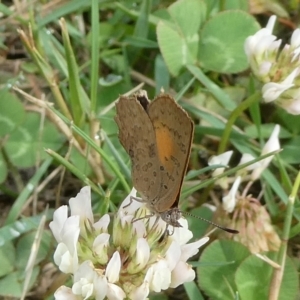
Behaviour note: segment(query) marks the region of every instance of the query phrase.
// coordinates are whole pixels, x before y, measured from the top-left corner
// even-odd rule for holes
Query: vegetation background
[[[53,262],[54,240],[47,226],[56,208],[78,193],[82,186],[91,185],[93,192],[93,207],[95,214],[99,216],[109,211],[114,212],[131,189],[130,165],[128,157],[118,140],[114,104],[120,94],[128,94],[144,88],[151,99],[163,89],[174,96],[194,120],[196,126],[188,175],[183,189],[181,208],[211,220],[213,213],[204,203],[218,205],[222,196],[228,192],[209,180],[211,168],[206,166],[208,157],[229,150],[235,151],[229,166],[237,166],[242,153],[250,153],[258,157],[275,124],[281,124],[280,141],[282,150],[263,175],[251,188],[251,193],[255,198],[263,191],[261,202],[268,212],[279,236],[285,240],[278,252],[264,253],[282,267],[283,276],[276,281],[274,268],[250,252],[247,243],[217,239],[206,247],[193,263],[197,271],[197,280],[177,289],[150,296],[151,299],[271,299],[269,292],[274,288],[279,290],[277,299],[297,299],[299,295],[299,254],[300,210],[296,179],[299,167],[300,117],[291,115],[274,105],[261,103],[261,84],[251,74],[244,48],[245,39],[265,26],[271,13],[279,16],[275,34],[285,42],[289,41],[292,31],[299,26],[299,4],[297,0],[276,1],[268,0],[230,1],[195,0],[161,1],[156,0],[96,1],[76,0],[24,1],[1,1],[0,6],[0,132],[1,141],[0,164],[0,201],[1,217],[0,240],[0,299],[53,299],[53,293],[61,284],[68,284],[68,278],[59,272]],[[207,230],[207,224],[188,217],[195,239],[202,237]],[[292,194],[295,203],[288,202],[294,185],[297,191]],[[260,229],[261,223],[247,222]]]

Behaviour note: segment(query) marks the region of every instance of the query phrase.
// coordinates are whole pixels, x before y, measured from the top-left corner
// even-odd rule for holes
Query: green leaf
[[[194,281],[190,281],[192,282],[188,282],[184,283],[184,287],[189,298],[191,300],[195,299],[200,300],[204,300],[204,298],[201,293],[196,284]]]
[[[280,154],[281,159],[285,162],[283,163],[292,164],[299,164],[300,160],[299,151],[300,140],[300,136],[295,136],[297,137],[292,138],[289,142],[284,144],[283,150]]]
[[[171,5],[168,9],[172,21],[159,21],[157,28],[157,37],[160,49],[171,74],[177,75],[183,66],[189,64],[195,64],[197,56],[199,39],[198,30],[204,18],[206,7],[203,1],[195,0],[180,0]]]
[[[140,37],[133,36],[129,36],[124,39],[124,43],[125,43],[132,46],[139,48],[143,48],[156,49],[158,46],[157,42],[153,41],[152,40]]]
[[[72,46],[67,28],[65,20],[61,18],[60,23],[62,30],[62,35],[63,43],[66,55],[65,56],[68,69],[68,75],[69,93],[70,105],[72,109],[72,115],[75,124],[81,127],[84,121],[84,113],[90,112],[90,101],[87,95],[80,82],[79,71],[75,55],[74,50]]]
[[[249,1],[245,0],[237,0],[235,1],[225,1],[224,5],[224,9],[228,10],[239,9],[246,11],[250,10],[249,9]]]
[[[177,31],[172,28],[164,22],[160,21],[157,27],[157,36],[160,49],[171,74],[175,76],[179,73],[180,69],[187,63],[193,63],[194,61],[188,53],[186,44],[184,40]]]
[[[236,103],[232,100],[228,94],[209,78],[204,73],[199,67],[191,65],[190,65],[186,67],[196,78],[198,80],[203,84],[216,99],[221,106],[226,109],[230,111],[236,108]]]
[[[272,123],[268,123],[266,124],[260,124],[260,128],[261,134],[259,137],[258,133],[257,129],[255,125],[250,125],[246,127],[245,128],[244,130],[246,135],[250,138],[258,139],[260,137],[265,139],[268,140],[276,124]],[[280,133],[279,137],[282,138],[291,138],[292,134],[283,127],[280,128]]]
[[[70,160],[78,170],[87,176],[89,176],[92,172],[92,170],[89,164],[88,165],[87,157],[83,156],[76,148],[72,148],[70,158]]]
[[[22,291],[24,278],[25,275],[24,270],[20,270],[12,273],[0,279],[0,295],[3,296],[9,297],[10,300],[13,297],[20,299]],[[36,266],[33,270],[29,286],[30,290],[37,279],[39,272],[39,267]]]
[[[166,65],[161,55],[157,55],[155,59],[155,76],[156,90],[156,94],[159,94],[162,88],[166,91],[170,90],[169,89],[170,81],[170,76]]]
[[[53,123],[47,120],[46,119],[42,126],[40,119],[40,115],[36,113],[27,113],[25,117],[24,123],[13,132],[12,132],[4,146],[5,150],[11,161],[15,166],[24,168],[34,166],[38,158],[39,159],[44,159],[49,156],[45,153],[44,148],[50,148],[56,151],[62,145],[63,141],[62,135],[57,130]]]
[[[32,245],[35,240],[36,231],[24,235],[19,239],[17,244],[16,251],[16,267],[19,269],[25,269],[32,250]],[[52,235],[49,230],[48,231],[44,231],[42,237],[39,249],[38,250],[37,257],[36,255],[35,265],[39,263],[45,259],[49,253],[49,251],[52,239]]]
[[[216,15],[205,24],[201,32],[200,37],[199,51],[198,58],[203,68],[214,71],[224,73],[238,73],[248,68],[248,62],[244,50],[244,42],[247,37],[254,34],[260,28],[254,17],[242,11],[226,11]]]
[[[144,0],[143,2],[142,0],[140,12],[134,29],[134,36],[136,37],[145,38],[148,36],[149,26],[148,16],[149,16],[151,9],[152,1],[148,0]]]
[[[253,299],[254,294],[256,299],[268,299],[268,297],[271,281],[272,273],[272,267],[263,261],[253,254],[247,258],[242,262],[237,271],[235,276],[236,282],[241,299],[245,300],[249,300]],[[290,258],[287,257],[278,300],[284,300],[295,299],[298,292],[298,278],[297,271],[292,262]]]
[[[193,240],[197,240],[198,239],[202,236],[204,236],[209,226],[211,226],[210,224],[205,222],[205,221],[197,219],[197,217],[206,218],[204,219],[211,220],[212,218],[213,213],[209,208],[202,206],[192,210],[190,213],[196,217],[186,215],[186,217],[188,221],[189,227],[189,231],[190,229],[193,233],[193,237],[194,236]]]
[[[168,8],[169,13],[173,21],[177,26],[178,31],[181,32],[182,36],[186,39],[187,43],[194,41],[198,36],[196,38],[195,34],[197,34],[201,24],[204,20],[206,13],[206,7],[203,1],[195,0],[178,0]]]
[[[279,121],[283,128],[289,131],[294,135],[299,135],[300,131],[300,120],[299,115],[292,115],[285,111],[284,109],[277,107],[277,109],[274,115],[274,119]]]
[[[232,300],[237,289],[234,281],[235,273],[241,263],[250,253],[247,248],[238,242],[227,240],[220,240],[212,243],[204,250],[199,260],[201,264],[206,264],[197,268],[198,279],[200,288],[203,289],[206,294],[213,299]]]
[[[278,197],[280,198],[283,203],[287,204],[288,198],[288,196],[280,183],[277,179],[275,175],[268,169],[266,169],[262,174],[263,179],[264,179],[273,190],[277,196]]]
[[[16,260],[15,257],[15,251],[14,246],[11,242],[7,242],[2,246],[0,248],[0,258],[1,264],[0,273],[0,277],[1,277],[8,274],[14,270],[14,265]]]
[[[2,244],[7,243],[7,242],[19,237],[20,235],[36,229],[38,226],[40,222],[43,215],[44,214],[38,215],[26,218],[22,218],[14,222],[10,219],[14,219],[12,218],[8,219],[7,225],[1,227],[0,230],[1,242]],[[49,221],[53,219],[53,214],[54,210],[50,209],[47,213],[47,221]]]
[[[5,160],[1,152],[0,154],[0,183],[3,183],[5,180],[7,176],[8,172],[7,165]]]
[[[22,104],[16,96],[8,91],[7,89],[2,89],[4,90],[0,90],[0,137],[4,137],[6,135],[10,133],[17,128],[18,125],[22,123],[23,120],[25,115],[25,111]]]
[[[22,292],[22,285],[19,281],[19,272],[13,272],[4,277],[3,276],[0,280],[0,294],[1,296],[20,297]]]

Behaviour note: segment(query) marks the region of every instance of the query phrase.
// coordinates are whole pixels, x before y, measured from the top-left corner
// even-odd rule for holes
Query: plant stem
[[[218,154],[225,152],[226,148],[230,135],[232,127],[236,120],[241,114],[246,109],[251,106],[251,104],[259,100],[260,96],[260,92],[256,92],[244,101],[237,107],[232,111],[224,130],[223,135],[220,142],[218,152]]]
[[[280,264],[281,268],[279,269],[274,269],[269,292],[269,300],[277,300],[279,296],[280,289],[283,275],[285,266],[286,255],[287,247],[287,243],[289,238],[291,222],[292,222],[294,203],[299,188],[300,182],[300,171],[298,174],[292,189],[291,195],[289,197],[287,207],[286,216],[284,222],[282,237],[282,241],[278,256],[277,262]]]

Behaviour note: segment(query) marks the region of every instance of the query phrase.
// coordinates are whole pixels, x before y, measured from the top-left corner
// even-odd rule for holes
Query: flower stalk
[[[283,229],[281,246],[278,253],[278,258],[277,260],[280,265],[280,268],[274,268],[271,282],[269,292],[269,300],[277,300],[279,295],[282,280],[284,271],[287,252],[287,242],[289,239],[290,230],[293,216],[294,203],[299,189],[300,183],[300,173],[299,171],[290,195],[288,200]]]

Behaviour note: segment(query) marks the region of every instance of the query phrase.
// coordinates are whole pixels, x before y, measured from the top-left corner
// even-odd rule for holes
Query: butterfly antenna
[[[232,229],[225,227],[219,225],[211,221],[201,217],[193,215],[187,212],[182,212],[182,214],[186,215],[199,219],[208,223],[222,230],[230,233],[235,234],[239,233],[239,231],[237,230]]]

